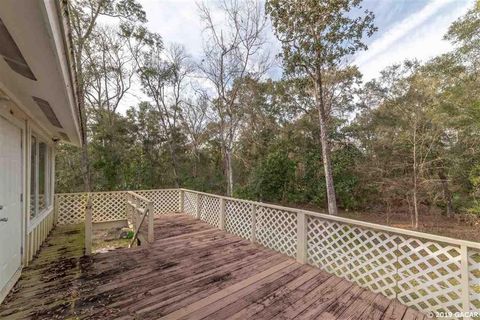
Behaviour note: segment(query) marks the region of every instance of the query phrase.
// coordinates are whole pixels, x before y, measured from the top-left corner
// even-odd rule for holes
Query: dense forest
[[[63,143],[57,154],[57,192],[77,192],[87,188],[95,191],[181,187],[263,201],[322,208],[333,214],[339,209],[389,214],[401,212],[412,218],[412,226],[418,226],[418,217],[427,213],[447,216],[480,214],[480,35],[480,3],[476,4],[469,12],[451,25],[445,38],[454,44],[454,50],[425,62],[407,61],[384,69],[379,78],[365,82],[357,67],[350,62],[357,52],[368,49],[364,41],[377,30],[373,13],[362,9],[360,0],[316,1],[287,5],[282,0],[254,1],[223,1],[216,3],[198,4],[198,13],[203,23],[203,58],[197,61],[181,46],[146,29],[146,14],[136,0],[108,1],[76,0],[69,3],[80,102],[85,111],[83,117],[86,147],[82,149]],[[281,44],[281,52],[272,52],[265,37],[266,28],[272,28]],[[126,95],[136,87],[142,88],[137,104],[123,110]],[[218,4],[225,22],[220,29],[210,8]],[[270,79],[268,71],[273,65],[282,65],[283,77]]]

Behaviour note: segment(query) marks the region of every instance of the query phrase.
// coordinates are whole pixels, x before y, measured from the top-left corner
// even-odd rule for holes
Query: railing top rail
[[[55,196],[72,195],[87,195],[90,193],[86,192],[74,192],[72,193],[55,193]]]
[[[462,245],[477,249],[480,249],[480,243],[476,242],[458,239],[426,233],[393,227],[346,218],[326,214],[302,209],[282,206],[260,202],[250,200],[246,200],[225,196],[221,196],[209,193],[201,192],[189,189],[181,188],[181,190],[198,194],[214,197],[226,199],[226,200],[239,201],[269,208],[299,213],[319,218],[358,226],[370,229],[379,230],[391,233],[435,241],[462,246]]]
[[[130,192],[128,191],[122,190],[119,190],[115,191],[101,191],[83,192],[63,193],[58,193],[54,194],[59,196],[64,195],[77,195],[96,194],[106,194],[121,193]],[[134,192],[145,192],[164,191],[177,191],[181,189],[172,188],[168,188],[166,189],[150,189],[134,190]]]
[[[128,191],[127,193],[132,196],[143,201],[147,203],[152,203],[152,201],[141,195],[140,195],[133,191]]]

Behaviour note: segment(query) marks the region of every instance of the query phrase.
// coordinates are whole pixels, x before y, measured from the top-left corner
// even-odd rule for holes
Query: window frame
[[[30,133],[29,142],[30,140],[29,149],[30,147],[29,154],[30,154],[29,161],[29,171],[30,179],[29,183],[35,182],[35,186],[30,185],[29,194],[30,202],[28,208],[28,214],[29,228],[31,228],[43,219],[53,208],[53,146],[48,141],[39,134],[32,130]],[[46,147],[45,158],[44,179],[45,201],[45,208],[40,209],[39,193],[40,189],[40,177],[39,179],[40,171],[40,143],[44,143]],[[32,147],[34,142],[35,144],[35,152],[34,161],[32,161],[33,156],[32,153]],[[36,192],[35,193],[34,203],[32,207],[32,191]],[[33,180],[32,175],[31,177],[33,167],[35,176]],[[32,210],[34,214],[32,217]]]

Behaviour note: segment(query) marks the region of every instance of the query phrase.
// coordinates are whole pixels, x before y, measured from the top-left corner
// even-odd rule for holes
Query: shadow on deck
[[[18,283],[0,307],[0,319],[7,319],[215,319],[424,319],[425,316],[394,301],[312,267],[299,264],[294,260],[233,235],[224,232],[186,215],[166,215],[155,218],[155,241],[152,245],[130,249],[120,249],[83,258],[83,231],[79,225],[56,227],[31,265],[25,269]]]

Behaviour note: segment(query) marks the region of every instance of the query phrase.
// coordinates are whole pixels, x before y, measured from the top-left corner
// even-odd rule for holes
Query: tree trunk
[[[194,147],[193,154],[193,161],[192,176],[195,178],[197,178],[198,174],[198,164],[200,160],[199,152],[197,147]]]
[[[443,192],[444,200],[446,204],[446,211],[447,217],[453,217],[454,215],[451,193],[449,189],[448,182],[447,178],[442,168],[438,173],[439,179],[440,177]]]
[[[388,227],[390,224],[390,220],[391,206],[390,202],[387,202],[387,223],[386,223]]]
[[[198,174],[198,162],[196,154],[194,157],[193,165],[193,169],[192,176],[195,178],[197,178]]]
[[[232,196],[233,194],[233,177],[232,156],[232,151],[228,148],[226,148],[225,153],[225,174],[227,181],[227,196]]]
[[[418,230],[418,205],[417,194],[418,190],[417,185],[417,173],[418,175],[417,169],[416,148],[416,124],[415,122],[415,127],[413,135],[413,201],[414,209],[415,221],[414,228]]]
[[[410,196],[408,195],[407,194],[406,198],[408,206],[408,209],[411,221],[411,226],[413,229],[414,225],[414,214],[412,208],[411,202],[410,200]]]
[[[84,192],[91,192],[91,178],[90,163],[88,151],[88,145],[86,129],[85,127],[85,132],[82,132],[82,138],[81,136],[82,141],[81,154],[81,168],[84,185]],[[84,122],[83,119],[82,122]]]
[[[178,188],[180,187],[180,181],[178,171],[178,162],[176,154],[175,149],[172,142],[171,141],[167,144],[169,145],[169,149],[172,160],[172,167],[174,175],[175,187]]]
[[[92,186],[91,177],[90,163],[88,151],[87,120],[87,115],[85,107],[84,87],[83,80],[83,67],[81,61],[81,50],[75,57],[78,72],[77,79],[77,86],[76,84],[78,102],[79,106],[80,120],[82,129],[81,132],[81,168],[84,185],[84,192],[91,192],[91,184]]]
[[[321,145],[322,151],[323,163],[325,174],[325,178],[327,194],[328,208],[328,213],[331,215],[337,215],[338,212],[337,209],[335,191],[334,186],[330,152],[330,147],[328,139],[328,127],[326,121],[325,107],[324,109],[322,94],[323,96],[321,85],[317,82],[315,85],[315,97],[317,109],[319,114],[320,136]]]
[[[414,217],[415,219],[414,224],[414,228],[417,229],[418,229],[419,223],[418,224],[419,220],[418,203],[417,196],[417,192],[416,181],[415,184],[413,192],[413,197],[414,213]]]

